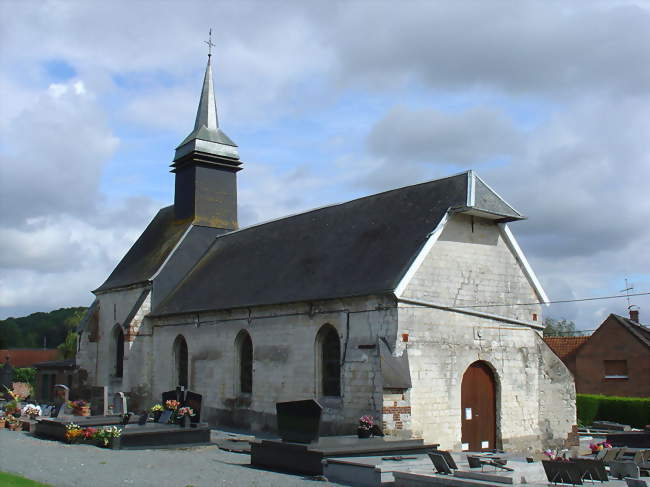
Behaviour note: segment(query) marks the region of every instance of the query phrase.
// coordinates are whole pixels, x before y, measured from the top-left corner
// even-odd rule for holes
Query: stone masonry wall
[[[201,314],[197,324],[196,315],[180,316],[156,319],[153,327],[154,369],[153,396],[158,398],[162,392],[174,386],[174,362],[172,356],[173,342],[179,334],[185,338],[188,346],[191,389],[204,396],[203,416],[212,424],[245,428],[254,431],[275,431],[275,402],[315,398],[324,406],[322,434],[351,434],[355,431],[360,415],[369,414],[380,420],[383,401],[378,348],[368,346],[376,345],[378,336],[394,336],[397,327],[395,303],[378,298],[365,298],[247,309]],[[319,330],[325,323],[336,327],[341,344],[341,398],[320,396],[315,340]],[[238,371],[235,339],[242,329],[250,334],[253,345],[253,394],[238,393]]]
[[[97,342],[88,342],[88,333],[85,333],[80,342],[80,352],[77,357],[79,367],[88,373],[87,384],[109,386],[109,394],[121,391],[148,398],[150,394],[149,387],[151,380],[151,333],[142,327],[146,320],[145,316],[150,312],[150,294],[143,302],[129,326],[125,330],[124,323],[144,289],[143,285],[105,293],[98,295],[99,305]],[[123,378],[115,378],[115,342],[113,334],[116,326],[122,327],[125,337],[124,347]],[[140,404],[133,403],[134,408]]]
[[[532,328],[465,314],[403,304],[398,307],[399,334],[409,333],[408,342],[397,342],[397,353],[408,347],[413,386],[411,390],[412,426],[415,435],[421,435],[428,441],[442,444],[441,448],[461,449],[461,387],[463,374],[472,363],[480,360],[488,363],[496,377],[497,413],[497,447],[524,450],[541,448],[552,439],[567,435],[575,421],[575,405],[571,401],[574,387],[570,372],[546,354],[548,347],[540,347],[539,333]],[[503,239],[498,227],[491,221],[456,214],[449,220],[445,229],[404,292],[404,296],[451,306],[475,305],[482,303],[528,303],[538,301],[534,290],[513,253]],[[530,322],[540,314],[540,306],[486,307],[484,311]],[[549,365],[561,372],[552,380],[548,376]],[[557,405],[553,412],[539,407],[554,401]],[[557,418],[549,424],[551,413]]]
[[[498,227],[493,221],[456,213],[449,219],[441,235],[405,290],[404,297],[410,297],[452,306],[458,306],[491,303],[508,304],[537,302],[538,300],[533,288],[512,251],[506,243]],[[540,313],[540,306],[505,306],[500,307],[480,309],[486,312],[526,321],[533,321],[533,314],[539,319]]]

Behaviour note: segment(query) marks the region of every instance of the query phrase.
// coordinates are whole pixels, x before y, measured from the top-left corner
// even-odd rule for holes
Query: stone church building
[[[421,437],[449,449],[536,448],[561,445],[576,423],[573,375],[541,339],[540,311],[547,298],[508,226],[524,218],[472,171],[393,190],[243,228],[237,225],[237,172],[242,169],[237,146],[219,127],[209,59],[194,128],[176,149],[171,171],[175,174],[174,204],[161,209],[103,284],[93,291],[96,297],[81,327],[77,362],[89,384],[109,386],[111,392],[125,391],[140,408],[159,401],[161,393],[182,384],[203,395],[202,418],[217,426],[244,428],[253,432],[275,431],[275,402],[314,398],[323,406],[322,434],[354,434],[360,415],[372,414],[390,435]],[[508,306],[481,308],[475,305],[496,303]]]

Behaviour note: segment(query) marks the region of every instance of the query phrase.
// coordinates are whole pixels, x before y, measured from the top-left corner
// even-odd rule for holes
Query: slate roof
[[[115,268],[106,281],[93,292],[100,292],[135,284],[147,282],[160,267],[191,224],[191,221],[187,220],[180,222],[174,220],[174,206],[169,206],[160,210],[142,234]]]
[[[624,317],[614,314],[609,315],[614,317],[618,322],[640,341],[650,349],[650,329],[636,322]]]
[[[49,369],[53,368],[58,369],[72,369],[76,368],[76,363],[75,359],[66,359],[68,360],[50,361],[42,362],[34,364],[33,367],[37,369]]]
[[[459,175],[393,190],[257,225],[218,236],[210,248],[177,287],[151,312],[154,316],[172,314],[389,293],[393,291],[427,239],[450,208],[467,211],[469,206],[468,189],[473,193],[477,189],[475,175],[469,171]],[[521,215],[508,206],[506,215],[486,197],[481,198],[482,209],[507,221],[522,219]]]
[[[589,336],[563,337],[559,336],[543,337],[546,343],[557,356],[562,360],[574,352],[590,338]]]

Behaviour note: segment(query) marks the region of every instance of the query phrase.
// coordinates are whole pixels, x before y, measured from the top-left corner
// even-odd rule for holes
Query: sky
[[[650,293],[650,2],[492,1],[257,1],[0,1],[0,318],[92,303],[92,289],[101,284],[160,207],[173,203],[174,178],[169,171],[175,148],[192,129],[206,61],[208,30],[212,28],[214,80],[221,128],[238,144],[244,168],[238,175],[240,226],[472,169],[528,219],[509,225],[552,301],[619,295],[629,281],[634,293]],[[609,313],[627,315],[627,299],[612,299],[548,305],[545,317],[573,320],[580,329],[595,329]],[[650,295],[632,297],[630,303],[640,307],[641,322],[650,323]]]

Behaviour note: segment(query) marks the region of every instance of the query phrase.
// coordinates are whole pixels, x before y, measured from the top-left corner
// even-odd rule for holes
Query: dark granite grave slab
[[[317,441],[309,444],[283,441],[279,440],[251,440],[251,465],[277,470],[309,475],[322,475],[323,471],[322,460],[326,458],[345,457],[385,456],[412,455],[437,449],[438,444],[425,444],[422,439],[402,440],[392,440],[388,438],[376,438],[360,439],[355,436],[330,436],[322,437]]]
[[[310,443],[318,440],[319,436],[322,407],[319,403],[312,399],[304,400],[284,402],[280,402],[276,403],[276,413],[279,437],[284,441],[302,443]]]
[[[89,388],[89,399],[91,411],[91,415],[108,415],[108,388],[105,386],[94,386]]]
[[[650,448],[650,431],[628,431],[630,432],[612,433],[606,435],[607,441],[614,447],[646,448]]]
[[[200,423],[190,428],[182,428],[177,425],[173,425],[154,423],[138,424],[138,416],[133,416],[129,424],[121,426],[123,415],[114,415],[99,417],[80,417],[75,423],[82,427],[99,427],[113,425],[118,425],[123,431],[118,441],[113,441],[113,449],[132,449],[158,447],[174,447],[180,445],[197,445],[210,443],[210,429],[207,423]],[[64,441],[67,421],[61,421],[54,419],[44,419],[37,421],[35,434],[39,436]]]
[[[82,427],[97,427],[115,425],[121,425],[123,419],[123,415],[109,415],[107,416],[73,416],[68,419],[52,418],[45,418],[37,420],[34,433],[37,436],[65,441],[66,425],[70,423],[74,423]]]
[[[154,423],[148,423],[144,425],[130,424],[123,428],[118,444],[114,445],[114,449],[132,449],[158,447],[162,448],[167,447],[174,447],[180,445],[201,445],[210,443],[210,429],[207,423],[198,423],[195,427],[183,428],[177,425],[173,425]]]

